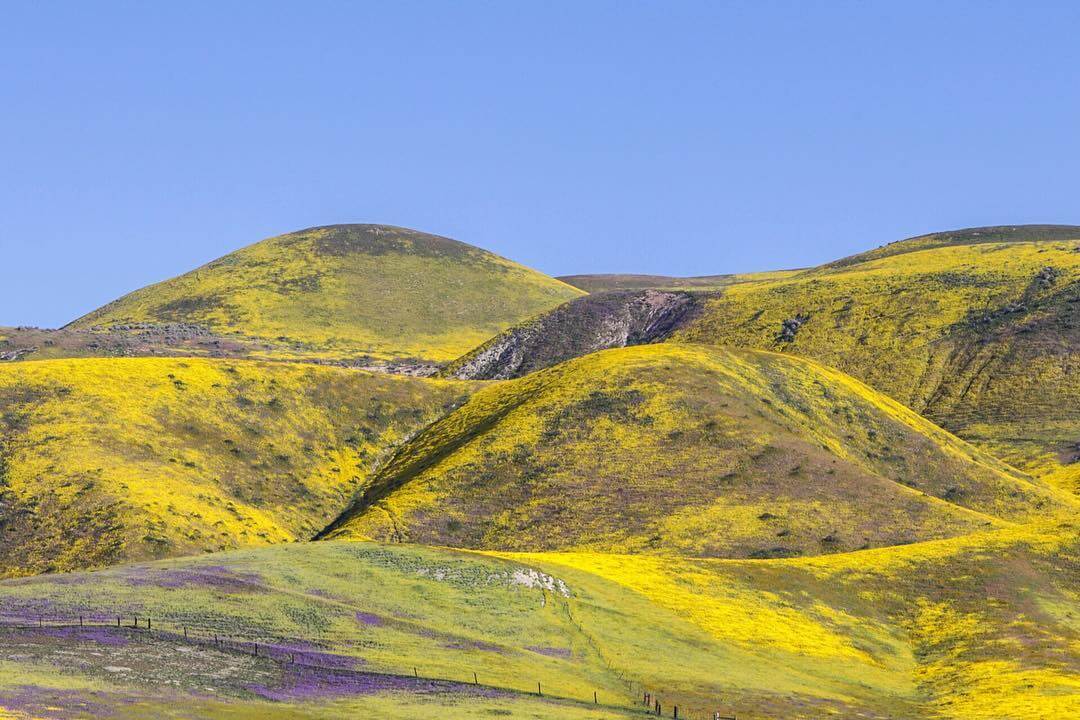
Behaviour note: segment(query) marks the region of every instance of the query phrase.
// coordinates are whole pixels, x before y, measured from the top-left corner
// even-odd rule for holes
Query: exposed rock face
[[[463,379],[510,379],[599,350],[658,342],[667,338],[697,311],[704,297],[700,294],[651,290],[619,291],[591,295],[571,301],[525,324],[509,329],[451,364],[443,372],[443,376]]]

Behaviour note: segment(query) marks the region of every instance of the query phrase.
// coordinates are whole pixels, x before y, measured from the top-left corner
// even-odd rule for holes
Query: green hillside
[[[483,250],[450,239],[402,228],[378,225],[336,225],[305,230],[264,240],[178,277],[133,292],[72,323],[74,329],[142,323],[186,323],[204,326],[216,332],[286,344],[279,354],[292,356],[404,358],[438,362],[453,359],[509,326],[583,293],[578,289]]]
[[[348,498],[364,485],[373,466],[387,450],[462,399],[466,385],[303,365],[198,359],[131,358],[36,361],[0,366],[0,576],[87,568],[127,560],[195,553],[309,538],[338,514]]]
[[[1038,485],[851,378],[811,362],[776,354],[663,344],[604,351],[480,391],[461,408],[418,435],[395,454],[327,535],[498,550],[587,550],[741,557],[808,555],[913,542],[1074,511],[1075,502]]]
[[[748,719],[854,717],[874,719],[1025,720],[1072,717],[1080,709],[1077,604],[1078,535],[1068,526],[1043,525],[979,533],[963,538],[809,559],[741,561],[575,553],[524,554],[500,558],[419,547],[338,542],[280,546],[62,576],[0,581],[4,620],[46,627],[0,630],[6,652],[0,659],[0,706],[11,717],[117,718],[162,717],[288,718],[423,717],[623,718],[642,715],[641,696],[648,691],[668,716],[677,705],[683,718],[710,720],[715,711]],[[50,624],[82,615],[87,626],[49,629]],[[142,629],[107,627],[118,613],[127,626],[138,616]]]
[[[921,413],[942,426],[1034,474],[1076,492],[1080,475],[1076,445],[1080,438],[1080,373],[1075,372],[1080,346],[1080,238],[1074,228],[1017,227],[1009,230],[983,229],[925,236],[783,279],[733,286],[706,302],[703,311],[674,335],[672,340],[775,350],[809,357],[853,375]]]

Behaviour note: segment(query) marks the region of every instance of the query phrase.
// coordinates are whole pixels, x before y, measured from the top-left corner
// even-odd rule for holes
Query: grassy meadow
[[[490,555],[412,546],[337,541],[236,551],[201,558],[116,567],[92,573],[25,578],[0,582],[4,618],[99,616],[107,624],[114,615],[152,617],[152,632],[95,628],[106,637],[81,641],[76,627],[66,642],[22,641],[15,661],[1,659],[0,696],[23,698],[13,711],[33,710],[28,694],[73,709],[82,701],[107,717],[123,717],[193,696],[197,704],[168,717],[194,717],[210,706],[225,716],[336,716],[358,711],[404,717],[428,704],[465,718],[511,713],[516,717],[621,717],[640,713],[640,693],[649,692],[667,708],[677,704],[685,717],[705,717],[715,710],[748,718],[1023,718],[1068,717],[1078,709],[1076,646],[1080,633],[1075,614],[1078,535],[1069,523],[1042,523],[893,548],[807,558],[755,561],[587,553],[515,553]],[[178,640],[181,626],[194,637],[226,636],[262,647],[259,657]],[[153,678],[164,658],[173,658],[166,692]],[[286,658],[326,669],[300,678]],[[9,650],[20,636],[3,629]],[[57,717],[85,717],[67,709]]]

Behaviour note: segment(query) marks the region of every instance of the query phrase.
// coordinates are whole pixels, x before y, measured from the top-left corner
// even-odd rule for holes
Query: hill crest
[[[580,295],[582,291],[485,250],[452,239],[388,225],[357,224],[320,226],[263,240],[212,261],[183,275],[134,291],[71,323],[68,327],[77,329],[146,323],[184,323],[208,327],[213,332],[260,339],[287,349],[272,348],[273,353],[288,357],[414,359],[437,362],[453,359],[508,327]]]
[[[1032,242],[1053,242],[1080,240],[1080,226],[1059,224],[1026,224],[976,227],[923,234],[888,243],[877,248],[827,263],[822,268],[842,267],[910,252],[914,252],[942,247],[991,243]]]

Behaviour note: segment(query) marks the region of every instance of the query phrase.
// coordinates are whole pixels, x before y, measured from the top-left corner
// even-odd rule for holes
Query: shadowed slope
[[[189,323],[205,326],[214,331],[290,343],[293,354],[338,357],[364,355],[443,361],[456,357],[513,324],[582,294],[575,288],[486,251],[450,239],[406,229],[379,225],[339,225],[309,229],[265,240],[221,258],[187,274],[138,290],[76,321],[71,327],[115,326],[136,323]]]
[[[467,404],[420,434],[395,455],[351,508],[325,533],[332,537],[359,537],[488,549],[589,549],[624,552],[672,552],[708,556],[775,556],[824,553],[954,535],[995,524],[1055,513],[1071,501],[1037,485],[850,377],[810,362],[775,354],[659,344],[605,351],[479,391]]]
[[[138,358],[39,361],[0,367],[0,576],[91,567],[131,559],[160,557],[306,538],[325,525],[363,484],[379,455],[459,401],[467,389],[462,383],[423,380],[304,365],[207,360]]]
[[[441,371],[441,375],[463,379],[505,379],[518,377],[597,350],[662,341],[688,320],[700,308],[702,297],[689,293],[643,290],[598,293],[573,300],[543,315],[510,328],[447,366]]]

